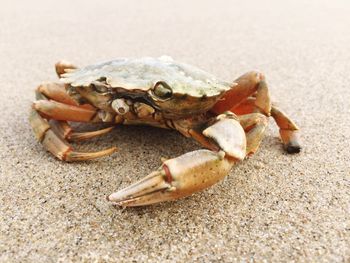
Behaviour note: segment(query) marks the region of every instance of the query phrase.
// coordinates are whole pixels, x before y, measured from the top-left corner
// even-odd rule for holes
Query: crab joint
[[[111,105],[112,107],[118,114],[123,115],[130,111],[128,110],[130,109],[129,106],[124,99],[115,99],[112,103]]]

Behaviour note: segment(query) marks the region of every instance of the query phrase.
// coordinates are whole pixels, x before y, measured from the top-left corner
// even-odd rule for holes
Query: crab
[[[125,207],[130,206],[142,206],[184,197],[213,185],[228,175],[233,165],[254,154],[258,149],[271,116],[279,127],[284,149],[289,153],[298,153],[301,148],[299,142],[299,128],[286,114],[271,102],[269,91],[264,75],[256,71],[248,72],[234,81],[228,82],[220,80],[211,74],[193,66],[177,62],[166,55],[159,58],[148,57],[137,59],[123,58],[85,67],[80,69],[65,61],[58,62],[55,66],[60,82],[41,84],[36,91],[37,100],[32,104],[30,120],[34,133],[45,149],[61,160],[70,162],[88,160],[112,154],[116,151],[117,147],[95,152],[80,152],[73,149],[69,142],[90,139],[110,132],[115,125],[147,125],[176,130],[185,136],[193,139],[205,148],[186,153],[173,159],[163,160],[161,166],[144,178],[126,188],[113,193],[106,198],[114,204]],[[110,127],[90,132],[78,132],[73,130],[68,122],[111,123]]]

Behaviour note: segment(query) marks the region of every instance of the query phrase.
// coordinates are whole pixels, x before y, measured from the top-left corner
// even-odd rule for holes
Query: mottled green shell
[[[154,84],[160,81],[164,81],[172,88],[173,94],[182,95],[188,95],[194,97],[210,97],[219,95],[230,89],[230,85],[225,82],[217,80],[215,76],[193,66],[173,61],[170,57],[163,56],[159,58],[153,58],[147,57],[139,59],[132,59],[122,58],[99,64],[89,66],[68,72],[62,75],[62,81],[74,87],[86,87],[96,81],[103,80],[112,88],[119,88],[126,89],[130,91],[134,90],[138,92],[142,91],[146,92],[150,89],[154,87]]]

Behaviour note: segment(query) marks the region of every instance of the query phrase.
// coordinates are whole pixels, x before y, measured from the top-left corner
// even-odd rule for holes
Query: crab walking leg
[[[236,107],[243,102],[249,97],[255,94],[255,99],[254,101],[255,107],[259,109],[259,111],[267,116],[270,116],[271,102],[267,84],[266,83],[265,78],[263,74],[255,71],[246,73],[234,81],[235,85],[231,90],[227,92],[223,98],[218,102],[215,105],[211,110],[213,113],[220,114],[226,111],[228,111]]]
[[[47,114],[38,111],[43,104],[55,105],[55,103],[66,107],[88,111],[97,111],[90,109],[85,109],[78,106],[69,105],[53,101],[49,101],[48,98],[57,99],[65,98],[65,94],[56,86],[46,89],[47,87],[43,86],[43,89],[37,89],[37,97],[39,101],[33,103],[33,108],[31,111],[30,122],[37,139],[43,144],[44,148],[51,152],[55,156],[61,160],[66,161],[80,161],[94,159],[111,154],[116,151],[116,147],[97,152],[86,153],[74,151],[71,145],[65,140],[78,140],[90,138],[98,136],[110,131],[111,128],[104,129],[99,131],[80,133],[73,132],[73,130],[66,121],[68,117],[64,115],[68,112],[60,112],[60,108],[56,109],[59,114],[63,116],[63,121],[55,120],[51,120],[51,124],[39,114],[42,114],[46,116],[51,114]],[[44,107],[47,113],[48,109]],[[53,114],[54,116],[58,115]]]
[[[209,187],[223,179],[227,175],[234,164],[245,157],[246,147],[246,140],[244,131],[239,122],[230,115],[222,114],[217,117],[217,122],[202,131],[203,135],[214,140],[220,149],[218,152],[207,150],[199,150],[187,153],[175,158],[164,161],[160,168],[139,181],[133,184],[128,187],[110,195],[107,199],[117,205],[124,206],[141,206],[181,198]]]
[[[86,153],[74,151],[72,147],[61,137],[54,132],[49,123],[46,119],[42,118],[38,112],[32,108],[30,116],[30,122],[34,132],[38,140],[43,144],[44,148],[51,152],[55,156],[61,160],[66,161],[80,161],[93,159],[109,155],[116,151],[116,147],[97,152]]]
[[[51,120],[50,123],[51,128],[55,131],[56,134],[70,142],[75,141],[81,141],[91,139],[108,133],[114,129],[114,126],[98,130],[87,132],[74,132],[70,125],[66,122],[65,121],[61,121]]]
[[[96,108],[89,104],[83,104],[81,105],[79,104],[69,96],[63,83],[60,83],[50,82],[48,83],[44,83],[40,85],[39,86],[36,91],[37,97],[38,100],[43,99],[43,94],[45,98],[46,98],[69,105],[75,106],[79,106],[81,108],[91,109],[95,109]]]
[[[88,140],[108,133],[114,129],[113,125],[112,127],[108,127],[103,129],[98,130],[89,132],[74,132],[68,135],[67,138],[68,141],[79,141]]]
[[[300,152],[301,148],[299,141],[299,129],[297,125],[281,110],[279,108],[272,104],[271,111],[271,115],[280,129],[280,134],[285,150],[289,153],[296,153]],[[243,115],[252,113],[256,111],[255,102],[255,98],[251,97],[234,108],[230,110],[238,115]],[[247,139],[249,137],[247,134]]]
[[[54,101],[69,105],[94,111],[96,113],[97,109],[91,105],[87,104],[83,105],[78,105],[66,92],[64,85],[57,83],[47,83],[39,86],[36,91],[36,96],[38,100],[50,101],[48,99],[54,100]],[[109,132],[114,128],[110,127],[103,129],[90,132],[74,132],[70,125],[65,121],[56,121],[51,122],[51,128],[55,129],[56,134],[69,141],[78,141],[85,140],[100,136]]]
[[[238,106],[234,106],[236,107],[230,109],[230,111],[237,115],[243,115],[252,113],[256,112],[255,98],[254,97],[250,97],[245,100],[246,101],[241,102]]]
[[[275,120],[280,129],[280,135],[284,145],[285,150],[289,153],[299,153],[301,149],[301,147],[299,143],[299,129],[297,125],[282,111],[277,107],[273,105],[272,107],[271,114],[272,116]]]
[[[73,70],[77,68],[76,66],[69,62],[64,60],[61,60],[55,64],[55,69],[58,76],[59,77],[61,77],[61,75],[69,71],[69,70]]]
[[[43,83],[39,85],[36,91],[39,95],[38,97],[37,95],[37,100],[41,98],[40,94],[44,95],[46,97],[55,101],[63,103],[69,105],[78,106],[77,104],[67,93],[63,83],[58,83],[53,82],[49,83]]]
[[[45,116],[51,119],[68,121],[83,122],[100,122],[99,118],[96,118],[97,110],[91,109],[86,109],[54,101],[42,100],[33,102],[32,107],[39,112]]]
[[[268,120],[266,116],[262,114],[258,113],[252,113],[250,114],[242,115],[238,117],[241,125],[246,132],[247,146],[246,151],[247,155],[251,155],[255,153],[259,147],[262,140],[264,136],[265,130],[268,124]]]
[[[299,140],[297,131],[299,128],[279,109],[272,105],[267,85],[264,76],[260,73],[254,71],[244,74],[234,82],[238,84],[224,96],[223,100],[219,101],[213,108],[212,111],[216,113],[220,113],[226,110],[229,110],[239,115],[255,112],[260,112],[267,116],[272,115],[280,129],[280,133],[285,149],[288,153],[300,153],[301,147],[298,141]],[[261,125],[261,130],[263,129]]]
[[[64,139],[67,139],[73,132],[73,128],[65,121],[49,120],[50,128],[59,136]]]

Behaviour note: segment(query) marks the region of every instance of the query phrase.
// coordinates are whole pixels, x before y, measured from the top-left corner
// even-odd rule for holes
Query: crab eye
[[[165,100],[171,98],[172,94],[172,90],[168,84],[162,81],[158,82],[157,82],[153,90],[154,95],[155,95],[159,98],[163,100]]]
[[[102,85],[99,85],[94,83],[90,85],[95,89],[93,90],[97,91],[99,93],[105,93],[109,90],[108,89],[106,86]]]

